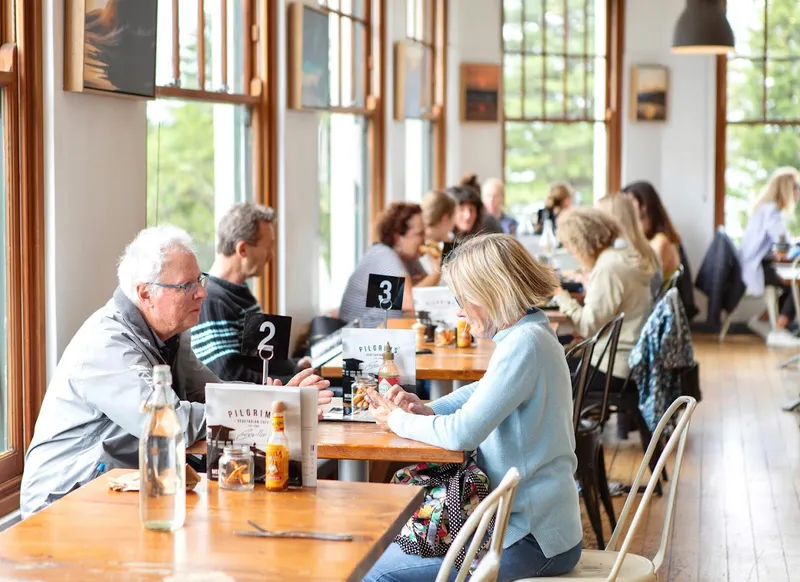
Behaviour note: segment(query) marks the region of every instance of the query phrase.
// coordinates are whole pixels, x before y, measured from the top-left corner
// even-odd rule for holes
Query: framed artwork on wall
[[[78,92],[91,92],[139,98],[153,98],[155,94],[157,11],[158,0],[65,0],[65,11],[64,90]]]
[[[499,64],[461,63],[461,118],[463,122],[498,122],[500,118],[501,90],[501,68]]]
[[[632,69],[631,84],[631,116],[633,121],[666,121],[669,84],[669,72],[667,67],[659,65],[634,65]]]
[[[293,2],[288,9],[288,36],[289,40],[288,55],[288,94],[287,99],[288,107],[292,109],[324,109],[330,106],[329,29],[328,13],[300,2]]]

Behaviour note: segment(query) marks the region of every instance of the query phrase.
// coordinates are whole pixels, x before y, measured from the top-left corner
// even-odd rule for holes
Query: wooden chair
[[[494,519],[494,526],[488,551],[483,557],[471,578],[471,582],[496,582],[503,548],[503,542],[513,503],[514,497],[520,478],[518,469],[512,466],[499,484],[479,505],[467,520],[452,543],[442,563],[435,582],[446,582],[453,567],[457,556],[471,538],[463,563],[456,578],[456,582],[463,582],[469,574],[470,567],[484,539],[492,519]]]
[[[560,581],[574,579],[585,581],[606,582],[650,582],[658,580],[658,571],[663,563],[672,528],[679,475],[688,436],[688,429],[697,401],[689,396],[681,396],[675,400],[658,423],[649,447],[641,464],[617,524],[606,550],[584,550],[577,566],[572,572],[559,577],[526,579],[522,582]],[[659,548],[652,560],[629,552],[635,534],[644,521],[643,517],[658,482],[658,477],[668,458],[677,448],[670,489],[666,504],[664,522]],[[656,450],[656,445],[673,416],[682,408],[683,412],[656,464],[656,471],[652,472],[643,496],[619,551],[615,551],[621,535],[629,520],[638,488]]]

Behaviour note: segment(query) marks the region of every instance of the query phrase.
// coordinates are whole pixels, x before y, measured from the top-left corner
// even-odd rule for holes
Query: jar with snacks
[[[441,323],[436,327],[435,342],[436,347],[443,347],[452,345],[455,339],[455,331],[447,326],[443,323]]]
[[[367,375],[361,375],[356,378],[352,407],[354,409],[360,409],[365,410],[369,408],[369,402],[366,398],[366,393],[370,388],[377,389],[378,384],[374,377]]]
[[[219,487],[223,489],[240,491],[251,490],[254,488],[254,463],[252,453],[249,446],[235,445],[226,445],[223,450],[223,454],[220,458],[219,463],[219,474],[218,481]]]
[[[463,319],[459,319],[456,328],[456,345],[460,348],[470,347],[472,342],[472,338],[469,324]]]
[[[415,333],[415,346],[417,350],[424,349],[426,341],[426,330],[427,326],[423,322],[418,319],[412,326],[412,329]]]

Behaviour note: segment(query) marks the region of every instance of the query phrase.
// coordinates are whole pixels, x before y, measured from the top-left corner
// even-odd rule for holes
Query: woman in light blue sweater
[[[544,313],[532,307],[551,295],[558,284],[552,271],[536,263],[514,236],[500,234],[471,238],[457,249],[443,268],[443,277],[463,308],[462,312],[477,337],[493,339],[497,344],[484,378],[426,406],[415,396],[394,388],[385,398],[373,392],[373,416],[396,434],[451,450],[477,451],[477,462],[496,486],[511,467],[518,467],[521,477],[505,539],[499,580],[561,575],[573,569],[580,558],[582,531],[577,490],[573,476],[577,466],[572,418],[571,381],[564,353]],[[443,559],[407,555],[393,542],[364,580],[386,582],[434,580]]]

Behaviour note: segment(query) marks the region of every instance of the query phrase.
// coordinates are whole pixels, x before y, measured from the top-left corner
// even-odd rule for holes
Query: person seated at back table
[[[572,187],[567,182],[560,182],[552,185],[546,198],[544,207],[538,210],[536,214],[536,223],[534,229],[534,234],[542,234],[546,220],[551,220],[555,230],[557,223],[557,219],[560,213],[572,206],[574,194]]]
[[[420,262],[427,273],[431,274],[434,270],[430,255],[438,254],[429,245],[440,247],[439,243],[453,243],[454,216],[456,205],[455,200],[445,192],[440,190],[433,190],[426,194],[420,203],[425,231],[425,239],[426,249],[425,254],[421,257]],[[437,265],[442,261],[436,260]]]
[[[115,468],[136,469],[139,464],[139,439],[147,414],[139,408],[153,390],[152,369],[154,365],[169,365],[172,373],[172,402],[179,419],[187,447],[206,436],[205,413],[205,385],[221,380],[198,360],[191,348],[188,330],[198,322],[208,276],[200,271],[189,235],[177,227],[165,225],[144,229],[125,249],[118,266],[118,287],[107,304],[88,318],[66,347],[46,392],[36,424],[32,441],[26,455],[21,487],[21,513],[25,518],[104,473]],[[306,370],[291,380],[288,385],[315,386],[320,389],[319,404],[330,403],[329,383]]]
[[[780,289],[779,312],[776,323],[777,329],[771,331],[767,339],[768,344],[778,346],[792,346],[800,344],[800,340],[786,329],[794,317],[794,305],[790,283],[779,277],[771,259],[773,245],[788,238],[787,218],[793,215],[795,206],[800,198],[800,176],[795,168],[780,168],[773,173],[754,204],[743,235],[740,252],[742,278],[747,287],[748,293],[754,296],[762,296],[766,285],[770,285]]]
[[[496,178],[489,178],[483,183],[482,190],[482,199],[486,212],[486,216],[492,216],[498,221],[504,233],[517,235],[518,221],[505,213],[505,188],[503,182]]]
[[[580,559],[582,532],[577,490],[573,476],[577,468],[570,377],[563,351],[543,312],[533,307],[551,294],[557,283],[553,271],[535,261],[520,242],[510,235],[496,234],[471,238],[453,252],[443,268],[443,278],[462,307],[461,312],[476,337],[495,340],[496,345],[484,378],[424,406],[418,397],[393,386],[384,399],[378,392],[370,391],[371,413],[377,422],[400,436],[454,451],[477,451],[477,465],[488,475],[491,487],[496,487],[510,468],[516,467],[521,475],[505,536],[498,580],[506,581],[535,576],[557,576],[572,570]],[[392,543],[365,577],[368,582],[412,582],[435,579],[444,558],[405,554],[398,543]]]
[[[379,219],[376,229],[376,242],[369,247],[351,275],[345,289],[338,314],[339,318],[347,322],[359,319],[363,328],[376,328],[384,321],[384,313],[382,309],[366,307],[369,274],[386,275],[405,278],[405,284],[402,311],[390,311],[390,317],[399,317],[404,313],[414,313],[413,286],[425,287],[438,285],[440,278],[441,258],[431,257],[432,270],[431,274],[426,274],[419,260],[422,253],[420,249],[424,242],[425,233],[421,207],[416,204],[404,202],[393,202],[383,213]]]
[[[260,204],[245,202],[233,206],[221,219],[217,229],[217,254],[210,271],[206,291],[208,295],[202,305],[199,324],[191,329],[192,347],[200,361],[224,381],[238,381],[262,384],[262,359],[241,354],[242,336],[245,319],[248,314],[261,312],[261,308],[246,283],[250,278],[263,276],[268,263],[275,258],[275,214],[273,209]],[[310,358],[304,358],[298,361],[270,361],[269,368],[271,375],[285,381],[311,365]]]
[[[591,337],[613,318],[623,312],[625,316],[620,332],[618,347],[614,362],[611,387],[612,391],[620,391],[629,372],[628,356],[639,338],[641,330],[652,309],[652,298],[650,284],[653,275],[650,258],[642,256],[634,247],[615,248],[615,243],[622,235],[621,227],[611,216],[596,208],[582,207],[565,210],[559,217],[558,238],[566,250],[575,257],[589,275],[585,283],[585,293],[583,306],[560,287],[555,292],[553,298],[562,313],[569,317],[579,336],[586,338]],[[599,366],[591,389],[604,387],[609,358],[605,357]],[[608,333],[596,344],[591,365],[596,366],[608,339]]]

